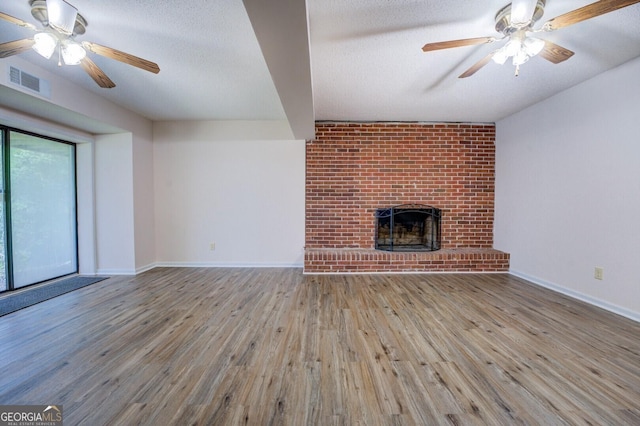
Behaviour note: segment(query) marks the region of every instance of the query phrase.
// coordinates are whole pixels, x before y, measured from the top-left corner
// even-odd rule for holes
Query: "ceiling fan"
[[[464,72],[458,78],[465,78],[474,74],[492,60],[499,64],[504,64],[510,57],[515,68],[515,75],[518,76],[520,66],[526,62],[532,57],[538,55],[555,64],[561,63],[574,55],[572,51],[546,40],[530,35],[541,32],[549,32],[599,16],[640,2],[640,0],[601,0],[558,16],[548,21],[539,28],[534,30],[534,26],[544,13],[545,0],[513,0],[512,3],[499,10],[495,18],[495,30],[503,35],[499,37],[482,37],[438,42],[425,44],[422,49],[425,52],[464,46],[477,45],[499,41],[508,40],[503,46],[487,55]]]
[[[58,65],[80,65],[101,88],[114,88],[115,84],[87,55],[87,51],[119,61],[139,68],[157,74],[160,70],[157,64],[130,54],[111,48],[87,41],[76,42],[75,37],[85,33],[87,23],[83,16],[79,14],[75,7],[63,0],[30,0],[31,12],[34,18],[41,22],[43,28],[40,32],[37,27],[27,22],[4,13],[0,12],[0,18],[17,25],[28,28],[37,32],[33,37],[7,42],[0,44],[0,58],[4,58],[33,49],[48,60],[58,48]]]

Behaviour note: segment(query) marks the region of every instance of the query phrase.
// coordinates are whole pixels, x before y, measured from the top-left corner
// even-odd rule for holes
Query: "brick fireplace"
[[[375,272],[466,271],[480,272],[509,270],[509,255],[493,249],[495,126],[491,124],[355,123],[316,123],[316,139],[306,143],[306,235],[304,268],[306,273]],[[376,210],[404,204],[421,204],[433,206],[441,211],[441,249],[433,252],[392,252],[375,250]]]

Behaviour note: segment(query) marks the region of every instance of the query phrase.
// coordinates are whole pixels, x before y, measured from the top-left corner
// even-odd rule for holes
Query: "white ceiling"
[[[519,78],[513,77],[513,66],[490,63],[471,78],[458,80],[457,76],[495,48],[496,44],[465,47],[425,53],[420,50],[424,43],[497,34],[494,29],[494,16],[509,0],[307,0],[308,23],[300,0],[183,0],[69,0],[88,21],[87,33],[77,40],[89,40],[157,62],[162,70],[157,75],[93,54],[92,58],[118,86],[113,89],[101,89],[78,67],[58,67],[53,59],[47,61],[34,52],[23,53],[21,57],[152,120],[279,120],[288,118],[297,138],[310,138],[308,123],[314,120],[349,120],[493,122],[640,55],[640,3],[542,36],[577,53],[571,59],[556,66],[538,56],[522,66]],[[549,0],[540,24],[553,17],[588,4],[592,0]],[[1,3],[0,11],[36,24],[27,0],[9,0]],[[0,20],[0,42],[33,36],[31,31]]]

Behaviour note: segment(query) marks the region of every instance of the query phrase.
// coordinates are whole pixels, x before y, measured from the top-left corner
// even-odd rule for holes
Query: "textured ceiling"
[[[457,76],[499,45],[495,44],[465,47],[425,53],[420,48],[427,42],[495,35],[494,16],[507,0],[307,0],[308,23],[298,0],[218,0],[214,1],[130,0],[69,0],[89,22],[86,34],[77,39],[97,42],[159,63],[161,70],[157,76],[116,61],[93,55],[92,59],[117,83],[116,89],[101,89],[78,67],[57,67],[55,60],[48,61],[31,51],[20,55],[25,59],[152,120],[303,120],[466,121],[493,122],[640,55],[640,3],[548,34],[542,36],[575,52],[574,57],[556,66],[537,56],[523,66],[517,79],[512,66],[490,63],[472,77],[458,80]],[[590,0],[549,0],[541,24],[552,17],[588,4]],[[2,1],[1,11],[34,23],[27,0]],[[0,43],[33,35],[30,31],[0,20]],[[305,130],[293,133],[302,139],[312,136]]]
[[[76,39],[96,42],[156,62],[161,68],[160,74],[155,75],[113,60],[90,54],[95,63],[117,84],[113,89],[100,89],[80,67],[68,66],[58,68],[55,59],[46,60],[34,52],[23,53],[22,57],[142,115],[154,120],[202,120],[207,119],[230,120],[236,119],[259,120],[284,119],[285,115],[250,22],[241,0],[190,1],[154,0],[113,0],[107,1],[69,0],[88,21],[87,32]],[[2,1],[0,10],[11,15],[36,24],[31,15],[28,0]],[[0,20],[1,42],[31,36],[33,32]]]
[[[458,79],[459,75],[501,44],[464,47],[425,53],[420,50],[424,43],[485,36],[497,36],[494,27],[495,13],[509,2],[502,0],[472,1],[468,0],[426,1],[392,0],[308,0],[309,7],[314,100],[316,119],[452,121],[493,122],[640,55],[640,3],[636,5],[541,36],[574,51],[576,55],[557,66],[537,56],[522,66],[519,78],[514,77],[514,67],[508,63],[502,66],[491,62],[470,78]],[[592,2],[587,0],[549,0],[539,25],[551,18]]]

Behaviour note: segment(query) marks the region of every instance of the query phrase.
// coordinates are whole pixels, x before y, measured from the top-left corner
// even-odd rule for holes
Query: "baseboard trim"
[[[157,263],[153,263],[139,268],[136,268],[136,272],[135,270],[136,275],[141,273],[146,272],[153,269],[159,265]]]
[[[632,320],[636,322],[640,322],[640,313],[604,301],[564,287],[554,283],[547,281],[541,279],[516,270],[510,269],[510,274],[540,286],[584,302]]]
[[[303,263],[298,263],[291,264],[289,263],[234,263],[216,262],[212,263],[206,262],[157,262],[154,267],[191,267],[214,268],[303,268]]]
[[[136,275],[136,270],[132,269],[131,270],[127,269],[100,269],[96,271],[96,275],[118,276],[123,275]]]

